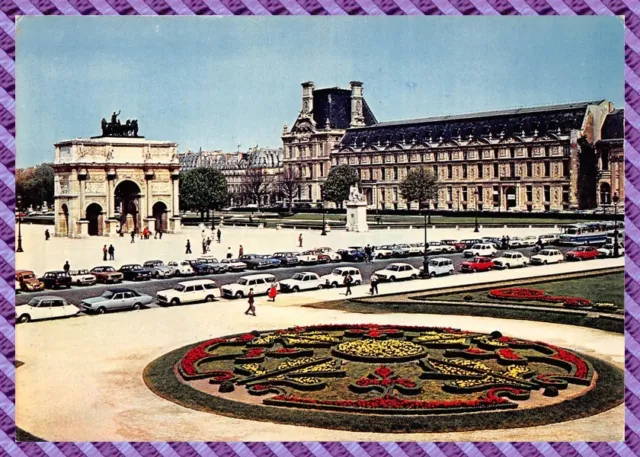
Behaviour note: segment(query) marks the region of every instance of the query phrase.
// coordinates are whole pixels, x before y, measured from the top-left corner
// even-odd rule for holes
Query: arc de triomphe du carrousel
[[[55,235],[71,237],[100,236],[113,236],[140,231],[146,226],[153,232],[177,233],[180,229],[179,196],[179,165],[176,142],[148,140],[138,134],[137,120],[128,120],[122,124],[118,117],[119,113],[113,112],[110,122],[102,119],[102,136],[62,141],[55,144]]]

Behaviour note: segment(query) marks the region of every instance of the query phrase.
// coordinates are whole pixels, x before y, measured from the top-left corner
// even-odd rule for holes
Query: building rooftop
[[[324,129],[328,118],[332,129],[348,129],[351,121],[351,89],[331,88],[315,89],[313,92],[313,111],[312,113],[317,129]],[[376,119],[364,98],[363,99],[363,112],[365,125],[372,125],[377,123]]]

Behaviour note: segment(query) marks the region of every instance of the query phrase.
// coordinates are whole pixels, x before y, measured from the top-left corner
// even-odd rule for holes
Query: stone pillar
[[[78,236],[82,238],[88,237],[88,229],[89,221],[87,220],[81,220],[77,222],[78,226]]]
[[[114,193],[115,191],[114,184],[116,177],[115,170],[109,170],[107,173],[107,218],[110,219],[115,217],[115,197]]]
[[[85,208],[85,194],[86,180],[88,175],[86,170],[77,170],[77,176],[79,187],[79,206],[77,210],[77,219],[78,221],[86,219]]]
[[[570,189],[569,209],[579,209],[578,192],[579,164],[579,155],[580,151],[577,142],[579,132],[576,130],[572,130],[570,136]]]
[[[180,217],[179,204],[179,172],[175,171],[177,172],[172,172],[171,178],[172,180],[171,205],[170,212],[173,217]]]
[[[521,184],[518,182],[516,185],[516,191],[515,196],[516,200],[514,209],[519,211],[524,209],[522,204],[521,191]]]

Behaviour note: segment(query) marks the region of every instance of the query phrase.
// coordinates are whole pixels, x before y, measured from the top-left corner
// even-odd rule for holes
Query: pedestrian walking
[[[133,229],[131,232],[131,243],[135,243],[135,232]]]
[[[109,256],[109,260],[115,260],[114,253],[115,255],[115,247],[114,249],[113,245],[110,245],[108,249]]]
[[[218,227],[217,234],[217,242],[220,243],[221,243],[221,231]]]
[[[186,245],[186,249],[185,254],[192,254],[191,248],[191,244],[189,239],[188,238]]]
[[[230,247],[229,246],[226,254],[226,258],[228,259],[232,259],[232,252]]]
[[[268,297],[270,298],[272,302],[275,302],[275,300],[277,293],[277,286],[275,280],[271,285],[268,293]]]
[[[502,239],[501,240],[502,245],[502,249],[507,249],[507,240],[505,236],[503,235]]]
[[[161,228],[158,231],[160,241],[162,239],[163,231]]]
[[[238,258],[242,257],[242,256],[244,252],[243,246],[241,244],[239,247],[239,253]]]
[[[378,286],[379,280],[376,274],[374,273],[373,273],[370,278],[371,294],[372,295],[378,294]]]
[[[67,261],[66,261],[63,267],[63,269],[66,275],[69,276],[70,266],[69,262]]]
[[[245,311],[245,315],[247,315],[251,312],[254,316],[256,316],[254,302],[254,296],[253,289],[252,287],[249,291],[248,296],[248,302],[249,306],[247,310]]]
[[[45,239],[47,242],[50,238],[50,234],[48,229],[46,229],[45,232]]]
[[[303,238],[302,233],[300,233],[298,239],[299,243],[299,247],[302,248],[303,246]]]
[[[207,252],[210,252],[211,248],[210,247],[212,241],[210,237],[208,237],[206,242],[207,248]]]
[[[103,261],[107,261],[107,253],[108,251],[106,243],[103,247]]]
[[[206,254],[207,251],[207,247],[206,240],[203,240],[202,243],[202,253],[203,255]]]
[[[344,280],[344,284],[346,287],[345,297],[352,294],[351,288],[351,284],[353,279],[349,273],[345,278]]]

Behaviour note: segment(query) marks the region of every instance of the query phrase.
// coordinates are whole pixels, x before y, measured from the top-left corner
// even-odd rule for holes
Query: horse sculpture
[[[137,119],[130,120],[128,119],[123,125],[118,118],[120,111],[117,113],[113,113],[111,117],[111,122],[108,122],[104,117],[101,121],[102,135],[104,137],[133,137],[138,138],[138,124]]]

